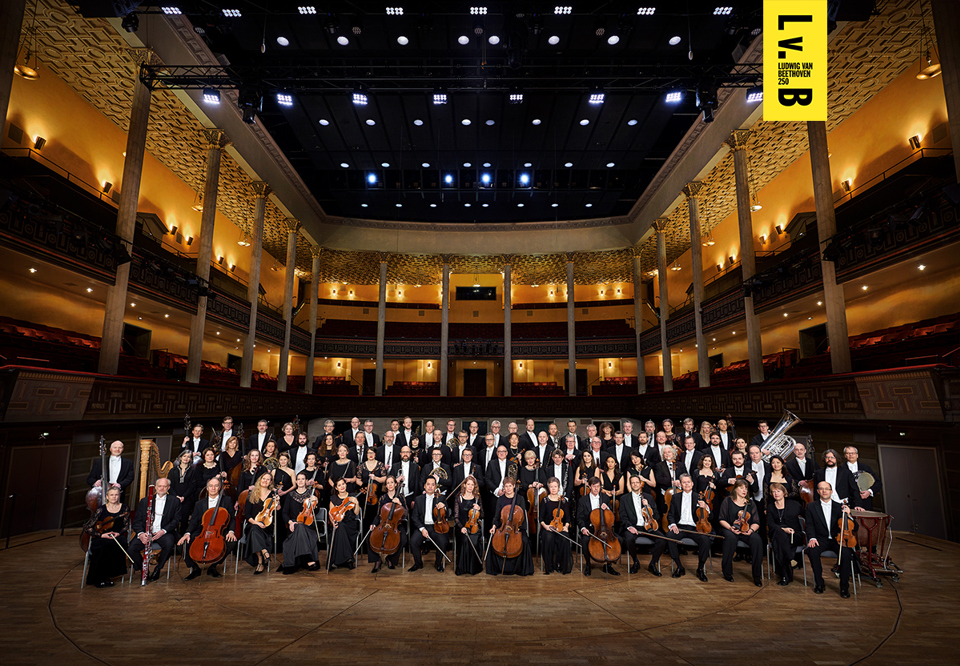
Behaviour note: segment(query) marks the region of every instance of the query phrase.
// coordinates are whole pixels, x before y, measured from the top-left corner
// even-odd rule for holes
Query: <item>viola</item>
[[[563,517],[564,519],[564,513],[563,509],[559,507],[553,510],[553,515],[552,519],[549,524],[551,528],[559,532],[563,530],[564,524]]]
[[[357,506],[357,499],[349,495],[340,505],[330,510],[329,515],[332,520],[339,523],[343,521],[349,511],[355,510]]]
[[[695,512],[696,524],[697,531],[704,534],[709,534],[712,530],[712,525],[710,521],[710,513],[702,507],[698,506]],[[710,487],[699,493],[699,499],[709,505],[713,502],[713,491]]]
[[[467,530],[469,534],[476,534],[479,530],[480,508],[478,504],[474,504],[468,511],[468,518],[467,522],[464,526]]]
[[[436,506],[441,503],[439,501],[434,504],[433,510],[434,526],[435,533],[444,534],[448,533],[450,529],[447,517],[447,510],[445,505],[441,507]]]
[[[619,540],[613,531],[615,519],[614,513],[608,509],[597,508],[590,513],[590,520],[595,538],[591,539],[588,548],[590,557],[595,561],[605,564],[620,560],[621,555],[621,548]]]
[[[524,520],[524,512],[522,507],[517,506],[517,494],[515,493],[510,505],[501,507],[500,518],[501,525],[496,530],[492,538],[492,547],[497,555],[505,559],[518,557],[522,551],[522,536],[520,530]]]
[[[734,532],[738,534],[745,534],[749,529],[751,514],[745,507],[739,511],[735,520],[732,526]]]
[[[279,501],[277,495],[272,493],[264,502],[264,507],[256,516],[255,520],[263,524],[264,527],[269,527],[272,523]]]
[[[370,535],[370,549],[382,556],[395,554],[399,549],[401,540],[399,525],[405,514],[405,510],[402,505],[396,502],[390,501],[380,508],[380,523],[374,527]]]
[[[841,516],[838,520],[838,525],[840,528],[840,543],[843,547],[852,548],[856,548],[857,544],[856,533],[856,525],[854,519],[846,512],[842,512]]]
[[[303,502],[303,508],[297,517],[297,522],[308,527],[313,526],[315,519],[315,515],[313,510],[314,502],[312,498],[308,497]]]
[[[528,528],[531,534],[536,531],[536,528],[539,523],[538,509],[540,500],[548,494],[543,487],[537,488],[532,486],[527,489],[528,512]]]
[[[812,480],[802,480],[798,483],[800,496],[805,505],[813,502],[816,496]]]
[[[201,522],[203,528],[200,534],[195,537],[190,545],[189,551],[191,559],[199,566],[216,564],[225,559],[227,552],[225,537],[230,530],[230,519],[229,512],[220,505],[223,496],[219,495],[216,507],[209,508],[204,512]]]

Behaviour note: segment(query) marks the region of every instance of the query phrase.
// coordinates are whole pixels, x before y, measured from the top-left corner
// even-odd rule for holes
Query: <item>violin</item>
[[[272,523],[279,501],[278,496],[274,493],[272,493],[264,502],[264,507],[256,516],[255,520],[263,524],[264,527],[269,527]]]
[[[240,494],[237,500],[237,509],[235,521],[236,525],[234,530],[236,534],[241,534],[243,529],[243,525],[245,521],[245,506],[249,491],[250,490],[245,489]]]
[[[313,526],[315,519],[315,515],[313,510],[314,502],[313,498],[309,497],[303,501],[303,508],[297,517],[297,522],[308,527]]]
[[[656,523],[652,507],[644,500],[642,508],[642,516],[646,529],[655,529]]]
[[[382,556],[395,554],[399,549],[401,539],[399,525],[406,512],[403,506],[396,502],[390,501],[380,508],[380,523],[374,527],[370,535],[370,549]]]
[[[522,551],[522,536],[520,531],[524,518],[524,510],[517,505],[518,494],[514,493],[510,506],[501,507],[500,518],[501,525],[496,530],[492,539],[492,547],[497,555],[505,559],[518,557]]]
[[[672,501],[673,496],[676,489],[672,487],[664,492],[665,509],[661,519],[662,527],[663,531],[666,532],[668,525],[668,514]]]
[[[697,531],[704,534],[709,534],[712,530],[712,525],[710,521],[710,514],[708,510],[698,506],[695,512],[696,524]],[[709,505],[713,503],[714,493],[713,489],[707,488],[706,490],[699,493],[699,500],[704,502]]]
[[[189,547],[189,553],[192,560],[199,566],[216,564],[225,559],[227,552],[225,537],[230,530],[230,521],[229,512],[221,505],[223,494],[218,497],[216,506],[205,511],[201,521],[203,528],[202,532],[194,538]]]
[[[738,512],[737,517],[732,525],[733,530],[735,533],[743,535],[749,530],[751,515],[746,506]]]
[[[379,497],[377,494],[379,490],[379,485],[372,480],[372,472],[370,475],[366,490],[363,492],[366,496],[366,504],[379,504]]]
[[[438,500],[433,507],[434,529],[437,534],[445,534],[449,532],[450,528],[447,516],[447,509],[445,505],[441,507],[436,506],[441,503],[438,498]]]
[[[839,540],[841,546],[849,548],[856,548],[857,544],[856,533],[856,524],[853,518],[846,512],[842,512],[841,516],[838,520],[838,525],[840,528],[840,536]]]
[[[593,510],[590,515],[590,520],[595,538],[591,539],[588,548],[590,557],[595,561],[605,564],[620,560],[621,554],[621,548],[619,540],[613,531],[615,516],[611,510],[599,508]]]
[[[479,530],[480,509],[479,505],[475,504],[468,510],[468,518],[467,522],[464,526],[469,534],[476,534]]]
[[[564,510],[559,506],[553,510],[553,515],[552,519],[549,524],[549,526],[558,532],[562,531],[564,526]]]
[[[548,494],[543,487],[537,488],[532,486],[527,489],[528,513],[528,528],[531,534],[536,531],[536,527],[539,523],[538,509],[540,500]]]
[[[329,515],[332,521],[339,523],[343,521],[349,511],[352,511],[356,509],[358,505],[356,497],[348,496],[340,505],[330,510]]]

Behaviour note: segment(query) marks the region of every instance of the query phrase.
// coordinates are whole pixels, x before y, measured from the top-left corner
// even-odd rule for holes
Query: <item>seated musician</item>
[[[222,508],[228,512],[227,529],[225,539],[229,551],[236,539],[233,529],[234,521],[233,503],[226,497],[221,502],[221,482],[219,477],[215,476],[207,481],[205,494],[195,505],[188,526],[187,531],[180,539],[176,545],[189,544],[194,536],[200,537],[206,526],[203,521],[204,513],[209,509]],[[201,574],[201,568],[190,556],[189,547],[184,550],[184,559],[191,571],[184,580],[192,580],[198,578]],[[207,574],[216,578],[221,576],[216,563],[209,566]]]
[[[270,559],[270,551],[273,547],[273,541],[274,529],[266,524],[267,520],[271,521],[277,518],[275,514],[258,521],[258,515],[264,510],[267,500],[276,493],[273,479],[268,473],[258,478],[253,490],[248,495],[244,509],[246,544],[246,554],[245,559],[251,566],[255,567],[254,574],[264,573],[264,562]]]
[[[634,574],[639,572],[640,564],[637,556],[643,539],[647,537],[653,541],[651,548],[651,559],[647,567],[649,572],[658,578],[662,575],[658,566],[660,558],[668,543],[663,534],[659,528],[659,515],[654,497],[646,492],[641,492],[642,482],[640,476],[630,476],[630,494],[620,499],[620,522],[622,529],[622,536],[632,561],[629,573]],[[645,507],[649,509],[651,519],[648,523],[643,514]],[[676,562],[677,568],[681,567],[678,557]]]
[[[415,564],[407,571],[414,572],[423,568],[422,549],[425,543],[430,542],[437,548],[436,567],[437,571],[444,571],[444,556],[449,544],[448,534],[437,532],[435,525],[434,509],[445,507],[442,496],[437,493],[436,476],[428,475],[424,478],[423,487],[423,494],[416,498],[411,513],[411,520],[414,531],[410,540],[410,545]],[[435,448],[434,459],[438,459]]]
[[[106,492],[105,501],[86,522],[83,529],[90,536],[89,549],[89,566],[86,583],[101,588],[114,586],[112,578],[125,575],[128,561],[125,553],[130,520],[129,509],[122,501],[119,487],[111,485]]]
[[[180,501],[181,509],[180,523],[176,531],[181,534],[185,532],[194,506],[200,493],[201,487],[197,479],[196,469],[193,465],[193,455],[191,451],[182,451],[175,462],[179,463],[168,473],[167,479],[171,482],[170,493]]]
[[[401,447],[400,458],[388,472],[398,481],[399,492],[408,510],[408,514],[413,501],[420,488],[419,483],[420,474],[418,464],[413,458],[413,449],[408,445]]]
[[[722,570],[724,580],[734,582],[732,572],[733,560],[739,541],[745,541],[749,546],[752,558],[752,567],[753,579],[756,586],[762,587],[763,542],[759,535],[760,523],[756,504],[749,496],[750,485],[745,479],[736,480],[729,496],[724,499],[720,507],[718,519],[720,534],[724,539],[723,543]]]
[[[546,485],[550,478],[556,478],[560,484],[559,491],[561,496],[570,499],[573,495],[573,469],[571,465],[566,462],[566,455],[562,449],[557,448],[552,450],[550,456],[550,462],[544,465],[540,469],[540,483]]]
[[[283,541],[283,574],[287,575],[295,573],[300,566],[305,566],[308,571],[315,571],[319,569],[317,544],[319,537],[319,529],[316,524],[315,514],[317,509],[318,502],[313,484],[308,482],[308,475],[304,470],[296,474],[295,487],[283,499],[281,516],[288,528],[289,536]],[[308,526],[297,520],[304,511],[315,518],[312,526]]]
[[[134,480],[133,462],[122,458],[124,445],[122,441],[116,440],[110,444],[109,450],[110,454],[108,461],[108,483],[112,486],[117,486],[120,490],[120,496],[123,497],[127,488]],[[103,474],[102,465],[102,459],[98,457],[93,461],[91,470],[87,478],[87,485],[93,487],[101,487]]]
[[[696,526],[695,511],[698,506],[707,510],[710,508],[693,492],[694,483],[689,474],[681,474],[680,479],[680,492],[674,494],[668,512],[668,528],[665,535],[672,540],[668,545],[671,556],[675,562],[679,562],[679,555],[678,542],[685,537],[691,539],[696,543],[698,550],[698,567],[696,571],[697,578],[703,582],[707,582],[704,566],[709,556],[710,548],[710,537],[697,531]],[[674,579],[685,575],[685,570],[681,565],[673,573]]]
[[[328,548],[328,564],[330,571],[345,565],[349,569],[356,569],[354,553],[357,546],[357,540],[360,530],[359,518],[361,510],[361,502],[356,498],[349,495],[347,478],[339,478],[335,483],[334,492],[331,496],[328,511],[328,515],[333,530]],[[352,503],[352,508],[346,509],[343,517],[338,522],[333,512],[341,507],[346,503]]]
[[[511,506],[520,507],[523,512],[523,519],[518,530],[520,534],[522,549],[519,555],[515,557],[505,557],[497,553],[491,547],[486,562],[486,573],[492,575],[504,574],[525,576],[534,574],[533,558],[527,535],[527,511],[528,507],[525,497],[519,493],[518,482],[511,476],[507,476],[503,481],[503,494],[497,501],[490,531],[491,536],[498,529],[504,526],[503,518],[505,512],[509,520]]]
[[[589,479],[589,492],[580,499],[577,506],[577,522],[580,533],[580,543],[584,553],[584,575],[591,576],[591,566],[588,554],[590,542],[595,538],[593,532],[593,527],[590,519],[592,511],[599,509],[612,512],[612,508],[606,504],[600,492],[602,483],[600,478],[592,475]],[[604,572],[615,576],[619,575],[611,563],[606,563],[603,568]]]
[[[573,562],[570,545],[570,527],[575,517],[572,513],[571,504],[564,493],[560,479],[554,476],[549,478],[546,485],[548,490],[547,496],[541,500],[539,513],[541,549],[545,576],[556,571],[565,575],[571,573]],[[555,448],[553,455],[555,461],[563,461],[565,453]],[[559,528],[552,523],[559,521]]]
[[[840,534],[841,513],[850,514],[850,507],[832,499],[834,491],[829,482],[821,480],[817,486],[818,498],[806,506],[806,514],[807,546],[806,553],[813,571],[815,583],[814,593],[823,594],[825,587],[822,571],[821,553],[831,551],[839,554],[840,594],[841,598],[850,598],[849,583],[853,553],[853,548],[841,548],[838,541]]]
[[[149,530],[152,535],[152,543],[159,545],[160,549],[155,569],[149,575],[149,580],[154,581],[158,580],[163,567],[172,553],[179,538],[177,532],[181,518],[181,501],[176,497],[169,494],[171,483],[169,479],[161,477],[155,481],[155,492],[153,506],[154,518]],[[139,504],[132,525],[137,538],[130,542],[128,549],[136,570],[142,567],[144,552],[150,537],[147,533],[147,520],[148,498],[144,497]]]
[[[769,536],[773,552],[778,581],[778,585],[785,586],[792,582],[796,547],[803,545],[803,534],[799,517],[803,508],[799,502],[786,497],[786,488],[781,484],[773,481],[769,488],[769,501],[767,509]]]
[[[455,526],[457,531],[457,541],[458,547],[455,574],[460,575],[467,574],[472,575],[480,573],[483,569],[482,562],[479,554],[482,550],[482,538],[481,521],[483,517],[483,510],[478,481],[474,476],[468,474],[463,480],[458,494],[455,501],[453,514]],[[475,531],[470,530],[466,527],[470,520],[470,512],[475,506],[477,513],[477,527]],[[471,449],[466,449],[463,454],[465,462],[472,453]]]
[[[396,552],[385,558],[388,569],[394,569],[408,541],[406,524],[409,513],[409,506],[400,492],[398,481],[394,475],[388,475],[384,482],[384,491],[380,496],[374,519],[369,529],[372,530],[382,523],[382,509],[392,503],[399,508],[403,508],[406,514],[398,527],[400,539],[399,547]],[[368,561],[375,564],[371,573],[377,573],[382,566],[384,558],[372,549],[368,543]]]

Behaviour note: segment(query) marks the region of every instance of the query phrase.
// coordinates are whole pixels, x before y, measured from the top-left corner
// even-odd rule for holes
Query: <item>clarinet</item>
[[[153,535],[154,509],[155,486],[151,485],[148,489],[148,501],[146,521],[145,532],[147,539],[143,558],[141,586],[145,586],[149,575],[149,561],[152,548]]]

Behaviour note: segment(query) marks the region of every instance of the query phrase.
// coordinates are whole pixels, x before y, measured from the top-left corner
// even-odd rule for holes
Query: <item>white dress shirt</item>
[[[839,502],[840,498],[837,492],[837,479],[838,469],[835,465],[834,467],[827,467],[825,471],[825,480],[831,485],[832,491],[833,490],[831,500]]]
[[[764,478],[765,468],[762,460],[759,462],[751,462],[752,469],[756,476],[758,488],[758,490],[754,497],[754,501],[762,502],[763,498],[764,482]]]
[[[402,490],[405,497],[411,495],[412,491],[409,484],[409,479],[410,461],[401,461],[400,474],[403,478],[402,485]]]
[[[425,525],[433,525],[434,521],[432,513],[434,500],[434,496],[429,495],[425,495],[425,517],[424,521]]]
[[[225,450],[226,446],[226,442],[230,439],[230,437],[234,436],[232,429],[230,430],[224,430],[221,434],[221,450]]]
[[[801,459],[796,457],[796,461],[802,477],[806,477],[806,458]]]
[[[714,467],[718,469],[722,463],[722,447],[715,447],[711,445],[711,454],[714,460]]]
[[[368,447],[373,446],[374,441],[373,438],[373,433],[369,433],[365,432],[365,435],[366,443]]]
[[[642,494],[638,493],[631,493],[637,517],[637,526],[645,527],[645,524],[643,516]]]
[[[495,490],[496,491],[502,490],[503,486],[503,481],[506,475],[506,468],[507,460],[498,460],[498,464],[499,462],[501,480],[498,486]]]
[[[298,473],[305,468],[305,457],[309,449],[309,446],[296,446],[296,457],[294,469],[295,469],[295,473]]]
[[[392,464],[392,456],[393,446],[391,445],[389,446],[385,445],[384,458],[384,464],[387,471],[391,468]]]
[[[153,535],[160,531],[167,495],[155,497],[153,509],[154,513],[154,519],[150,531]]]
[[[826,522],[828,533],[829,535],[831,532],[831,525],[832,505],[832,501],[824,502],[821,498],[820,502],[823,514]]]
[[[695,525],[696,523],[693,517],[693,509],[694,501],[692,491],[689,493],[681,493],[681,507],[679,524],[690,525]]]
[[[122,460],[120,456],[113,456],[111,455],[108,462],[109,468],[108,484],[111,483],[118,483]]]

